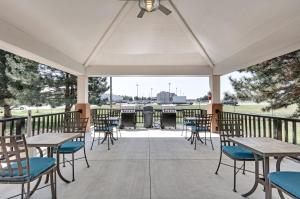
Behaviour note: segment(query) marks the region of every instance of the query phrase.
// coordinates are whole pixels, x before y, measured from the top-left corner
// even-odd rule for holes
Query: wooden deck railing
[[[79,117],[80,112],[78,111],[72,111],[70,112],[65,112],[49,114],[38,115],[32,116],[32,135],[35,135],[43,133],[52,132],[61,132],[63,129],[63,123],[66,117],[71,118]],[[10,135],[19,135],[26,132],[27,121],[27,117],[14,117],[12,118],[0,119],[0,134],[1,136]]]
[[[218,116],[220,120],[239,120],[242,124],[243,131],[245,137],[269,137],[287,142],[295,144],[300,144],[300,119],[285,118],[268,116],[249,114],[238,113],[226,112],[219,112]]]

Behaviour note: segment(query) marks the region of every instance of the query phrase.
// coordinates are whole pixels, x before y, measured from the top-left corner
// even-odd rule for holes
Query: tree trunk
[[[6,104],[4,106],[4,118],[11,118],[12,116],[11,109],[10,105]]]

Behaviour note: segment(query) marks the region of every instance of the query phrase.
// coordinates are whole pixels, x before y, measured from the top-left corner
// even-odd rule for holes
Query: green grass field
[[[289,106],[289,107],[276,110],[272,112],[263,112],[262,109],[265,105],[261,104],[241,104],[241,105],[234,107],[235,106],[224,105],[223,110],[223,111],[230,112],[232,112],[254,114],[273,116],[282,117],[288,117],[297,109],[296,105]],[[62,108],[55,108],[53,109],[33,109],[32,112],[33,115],[37,115],[55,113],[62,112],[65,110]],[[182,108],[196,108],[207,109],[207,105],[181,105],[176,107],[179,109]],[[12,110],[13,117],[14,116],[26,116],[28,112],[27,110]],[[0,109],[0,117],[3,117],[3,111],[4,110]],[[104,105],[100,107],[103,108],[109,108],[109,106],[108,105]],[[113,108],[120,108],[120,105],[114,105]],[[160,108],[160,106],[155,104],[154,108]],[[101,108],[97,106],[96,106],[92,106],[92,108]]]

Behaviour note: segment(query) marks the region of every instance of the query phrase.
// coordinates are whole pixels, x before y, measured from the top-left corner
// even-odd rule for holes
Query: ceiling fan
[[[137,18],[142,18],[146,11],[147,12],[151,12],[157,10],[159,10],[166,15],[172,14],[171,13],[172,11],[167,8],[160,3],[161,0],[133,0],[135,1],[139,1],[139,6],[141,10],[137,16]],[[128,1],[132,1],[130,0],[125,0]]]

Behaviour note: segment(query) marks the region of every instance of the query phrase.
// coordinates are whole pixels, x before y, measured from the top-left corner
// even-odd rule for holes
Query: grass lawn
[[[235,106],[224,105],[223,110],[227,112],[233,112],[242,113],[255,114],[273,116],[284,117],[288,117],[297,109],[296,105],[293,105],[286,108],[278,109],[280,110],[275,110],[272,112],[263,112],[262,109],[265,105],[263,104],[240,104],[239,106],[233,107]],[[33,109],[32,112],[33,115],[37,115],[55,113],[62,112],[65,110],[62,108],[55,108],[53,109]],[[191,108],[196,108],[207,109],[207,105],[181,105],[176,107],[177,109],[186,108],[186,109]],[[28,112],[27,110],[12,110],[13,117],[14,116],[26,116]],[[4,116],[3,115],[3,109],[0,109],[0,117]],[[120,105],[116,104],[118,105],[113,105],[113,108],[120,108]],[[109,105],[104,105],[100,107],[103,108],[109,108]],[[154,105],[154,108],[160,108],[160,106],[158,105]],[[92,108],[100,108],[97,106],[92,106]]]

